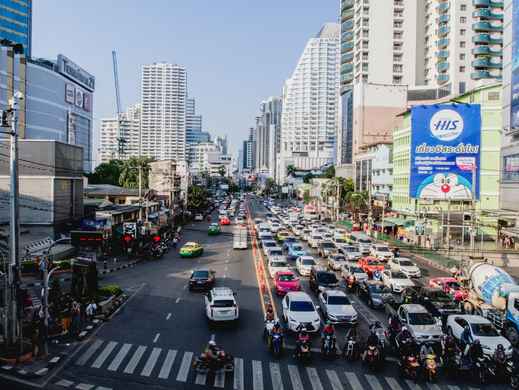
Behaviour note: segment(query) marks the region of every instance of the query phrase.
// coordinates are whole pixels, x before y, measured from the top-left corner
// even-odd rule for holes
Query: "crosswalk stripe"
[[[298,367],[294,365],[288,365],[289,374],[293,390],[296,390],[303,389],[303,386],[301,378],[299,372]]]
[[[233,389],[236,390],[243,390],[244,388],[244,364],[243,359],[239,358],[235,358],[234,361],[234,380]]]
[[[422,387],[418,384],[408,379],[406,379],[406,382],[409,387],[410,388],[416,390],[422,390]]]
[[[197,373],[195,380],[195,384],[200,385],[205,385],[206,383],[207,377],[207,373]]]
[[[216,373],[214,381],[214,387],[220,388],[224,388],[225,386],[225,371],[221,370]]]
[[[186,382],[193,357],[193,353],[191,352],[185,352],[182,359],[181,366],[178,372],[176,380],[182,382]]]
[[[103,343],[103,341],[98,339],[90,346],[76,362],[76,365],[83,366],[86,364],[86,363],[100,347]]]
[[[133,374],[133,373],[144,353],[147,348],[147,347],[143,346],[139,346],[135,352],[134,353],[131,359],[125,368],[123,372],[129,374]]]
[[[366,374],[365,377],[368,382],[373,390],[383,390],[382,386],[376,377],[373,375]]]
[[[391,389],[396,390],[403,390],[402,388],[396,379],[392,377],[385,377],[386,382],[387,382]]]
[[[158,377],[161,379],[166,379],[168,378],[175,359],[177,354],[177,350],[169,350],[164,361],[159,374]]]
[[[93,368],[100,368],[106,360],[118,343],[114,341],[110,341],[99,355],[91,366]]]
[[[252,361],[253,379],[253,389],[256,390],[263,390],[263,380],[262,365],[261,361],[254,360]]]
[[[155,366],[162,351],[162,349],[160,348],[153,348],[153,349],[141,373],[141,376],[145,376],[149,377]]]
[[[460,388],[458,386],[454,385],[449,385],[447,386],[449,390],[460,390]]]
[[[125,343],[121,348],[114,359],[113,359],[108,368],[109,371],[117,371],[117,370],[125,357],[128,353],[131,348],[132,344]]]
[[[281,371],[280,366],[278,363],[270,362],[270,372],[272,383],[272,385],[273,389],[280,390],[284,390],[283,383],[281,375]]]
[[[362,390],[363,388],[356,374],[352,372],[345,372],[346,377],[352,389],[353,390]]]
[[[326,372],[327,375],[333,390],[344,390],[344,388],[340,380],[336,371],[327,369]]]
[[[437,384],[431,383],[427,383],[428,388],[431,390],[440,390],[440,388]]]
[[[318,373],[316,369],[312,367],[307,367],[306,370],[313,390],[323,390],[323,387],[318,375]]]

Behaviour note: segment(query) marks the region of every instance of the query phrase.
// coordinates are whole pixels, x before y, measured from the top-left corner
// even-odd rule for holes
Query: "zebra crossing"
[[[320,390],[383,390],[387,389],[398,390],[414,390],[420,387],[413,382],[398,378],[367,373],[354,372],[350,369],[357,366],[345,365],[343,369],[319,368],[311,366],[302,366],[276,361],[249,360],[235,356],[235,369],[233,374],[199,374],[194,371],[192,365],[196,353],[189,351],[183,351],[154,346],[136,345],[110,340],[94,339],[73,363],[82,369],[103,370],[122,375],[167,384],[180,383],[238,390],[299,390],[303,389]],[[422,385],[422,389],[441,390],[461,390],[460,386],[435,385],[429,386]]]

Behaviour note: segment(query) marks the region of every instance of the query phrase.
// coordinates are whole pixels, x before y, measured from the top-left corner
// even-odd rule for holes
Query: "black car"
[[[339,281],[336,276],[334,272],[331,272],[321,267],[312,267],[309,278],[309,285],[311,290],[317,293],[326,289],[331,289],[339,287]]]
[[[459,304],[453,300],[451,296],[446,293],[441,289],[437,288],[421,287],[407,288],[402,293],[408,302],[420,304],[426,308],[434,317],[441,318],[444,323],[448,315],[462,313]]]
[[[383,308],[385,303],[385,297],[391,295],[391,291],[389,288],[385,287],[383,281],[371,280],[364,280],[359,284],[358,291],[358,296],[365,300],[370,308]]]
[[[198,290],[208,290],[214,287],[215,281],[215,271],[206,269],[199,269],[193,271],[189,280],[189,291]]]

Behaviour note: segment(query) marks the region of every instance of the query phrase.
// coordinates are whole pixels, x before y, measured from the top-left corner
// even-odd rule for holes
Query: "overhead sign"
[[[513,0],[512,35],[512,69],[511,92],[512,95],[511,100],[511,108],[510,127],[515,129],[519,128],[519,0]]]
[[[93,92],[95,88],[95,77],[90,74],[69,59],[60,53],[57,58],[58,71],[65,76],[71,79],[79,84],[91,92]]]
[[[445,200],[468,200],[472,198],[473,185],[472,180],[474,173],[476,178],[475,195],[479,199],[479,180],[481,125],[481,110],[480,105],[456,104],[445,104],[441,105],[417,106],[412,108],[411,128],[410,197],[416,199]]]

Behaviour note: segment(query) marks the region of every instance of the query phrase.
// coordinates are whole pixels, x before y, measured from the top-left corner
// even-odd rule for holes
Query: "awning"
[[[375,222],[374,225],[378,227],[382,227],[383,226],[385,228],[390,227],[394,227],[395,225],[395,223],[388,221],[384,220],[383,225],[382,222]]]
[[[399,218],[395,217],[388,217],[390,218],[386,218],[385,221],[392,223],[397,226],[402,226],[406,227],[413,226],[415,223],[415,221],[410,219]]]

